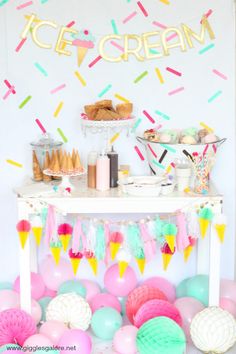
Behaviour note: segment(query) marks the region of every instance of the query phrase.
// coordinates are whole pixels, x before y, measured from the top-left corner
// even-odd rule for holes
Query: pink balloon
[[[31,272],[31,297],[36,300],[40,299],[44,294],[45,290],[45,285],[44,283],[41,275],[36,273]],[[13,287],[13,288],[16,292],[20,293],[20,277],[18,276],[15,281]]]
[[[45,291],[43,297],[49,297],[53,298],[57,295],[57,291],[46,288],[45,287]]]
[[[236,302],[236,282],[232,280],[223,279],[221,280],[220,289],[220,296],[224,298],[228,298],[235,302]]]
[[[71,279],[74,279],[73,271],[69,261],[66,260],[62,258],[60,261],[59,265],[56,265],[54,260],[53,257],[48,255],[43,261],[40,268],[40,272],[41,274],[46,287],[52,290],[58,290],[59,286],[64,282]]]
[[[183,323],[182,327],[185,333],[187,338],[190,339],[190,325],[193,319],[197,313],[201,311],[205,308],[203,304],[199,301],[193,298],[189,297],[182,297],[184,298],[180,298],[175,301],[174,305],[179,311],[183,321]]]
[[[157,288],[163,292],[166,296],[169,302],[173,303],[176,299],[176,289],[174,285],[172,284],[167,280],[161,277],[153,277],[148,279],[143,282],[143,285],[147,285],[151,287]]]
[[[119,273],[119,269],[118,264],[113,265],[107,269],[104,278],[104,282],[105,286],[109,293],[113,295],[123,297],[123,296],[127,296],[137,285],[137,279],[134,271],[129,265],[127,268],[122,278],[120,278]]]
[[[118,311],[120,314],[121,310],[121,305],[119,301],[114,295],[106,293],[99,293],[101,294],[97,294],[90,302],[90,306],[92,310],[93,313],[97,310],[103,307],[111,307]]]
[[[51,347],[53,346],[53,342],[47,337],[41,334],[36,334],[31,336],[24,342],[23,347]],[[32,351],[28,350],[26,350],[25,353],[28,354],[32,353]]]
[[[230,313],[236,318],[236,303],[230,299],[228,298],[221,298],[220,300],[220,304],[219,306],[223,309],[229,312]]]
[[[50,339],[53,343],[55,345],[57,344],[59,340],[66,331],[68,331],[68,327],[63,323],[58,321],[47,321],[49,322],[45,322],[41,327],[39,331],[40,334],[44,335]]]
[[[1,290],[0,293],[0,312],[5,310],[15,308],[19,308],[20,306],[20,297],[18,293],[12,290]]]
[[[33,299],[32,298],[31,310],[31,314],[33,318],[35,321],[36,325],[39,324],[40,321],[42,316],[42,311],[41,307],[37,301]]]
[[[86,299],[89,303],[91,299],[92,300],[93,297],[101,292],[101,290],[98,284],[97,283],[90,280],[85,279],[81,279],[80,282],[85,286],[86,290]]]
[[[65,349],[60,351],[60,354],[71,354],[71,350],[67,350],[66,351],[66,347],[70,348],[75,346],[75,353],[78,354],[90,354],[92,349],[92,343],[91,339],[87,333],[83,331],[78,329],[73,329],[75,330],[69,330],[62,335],[58,343],[58,346],[63,347],[65,348]]]
[[[126,325],[128,326],[121,327],[115,334],[113,341],[113,345],[115,350],[121,354],[135,354],[137,351],[136,342],[136,338],[138,330],[135,326],[130,325]]]

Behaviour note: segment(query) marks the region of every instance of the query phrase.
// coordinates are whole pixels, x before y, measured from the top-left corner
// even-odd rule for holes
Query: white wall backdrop
[[[116,0],[50,0],[42,4],[40,0],[35,0],[33,6],[20,10],[15,9],[23,1],[11,1],[0,7],[0,173],[0,215],[1,219],[0,246],[0,280],[13,280],[18,271],[18,241],[15,226],[17,219],[16,199],[12,192],[13,187],[20,185],[26,175],[31,173],[31,153],[29,142],[39,137],[40,131],[35,122],[36,117],[44,124],[45,128],[58,138],[57,128],[60,127],[68,139],[68,147],[79,147],[84,163],[89,149],[102,147],[103,142],[101,137],[90,136],[86,138],[82,135],[79,118],[84,105],[98,100],[98,95],[107,85],[112,84],[111,90],[103,97],[115,99],[113,94],[118,93],[134,103],[135,115],[143,120],[136,132],[142,132],[152,125],[142,113],[144,109],[154,116],[157,124],[163,124],[165,128],[197,126],[202,121],[214,128],[220,137],[227,137],[227,142],[221,150],[213,175],[214,181],[225,200],[225,211],[228,217],[228,228],[225,243],[222,247],[222,276],[233,278],[233,267],[235,228],[234,222],[235,208],[235,103],[234,82],[235,78],[234,65],[234,13],[232,0],[208,0],[190,1],[182,0],[170,1],[170,6],[156,0],[141,0],[149,15],[145,17],[140,10],[136,1]],[[194,48],[184,53],[174,49],[169,57],[141,62],[132,58],[126,63],[109,63],[101,60],[91,68],[87,66],[98,54],[96,48],[88,53],[81,67],[77,68],[77,59],[75,51],[71,57],[60,56],[53,51],[38,48],[29,37],[18,54],[15,49],[20,40],[20,34],[26,22],[24,15],[34,13],[41,19],[53,20],[60,25],[65,25],[74,20],[76,29],[88,28],[94,35],[98,43],[101,36],[113,33],[111,19],[115,20],[119,33],[140,33],[158,30],[151,22],[157,21],[168,26],[178,26],[184,22],[199,32],[201,15],[212,9],[209,19],[216,36],[215,47],[200,56],[199,51],[203,47],[197,42]],[[116,147],[120,155],[120,162],[130,164],[134,174],[149,173],[146,162],[141,162],[134,150],[135,133],[128,139],[123,135],[117,140]],[[177,256],[166,276],[175,281],[195,272],[194,257],[186,268]],[[42,38],[55,44],[58,32],[51,29],[42,32]],[[5,100],[1,99],[6,91],[5,79],[15,86],[16,94],[10,96]],[[88,84],[84,88],[74,74],[75,69],[79,71]],[[170,121],[165,121],[153,112],[158,109],[171,117]],[[64,101],[64,106],[57,119],[53,114],[60,101]],[[37,62],[48,72],[48,77],[43,76],[33,65]],[[23,164],[23,169],[7,164],[5,159],[11,159]],[[155,72],[156,66],[163,73],[164,85],[160,84]],[[137,84],[133,83],[134,79],[147,69],[148,75]],[[49,94],[52,89],[65,83],[67,87],[54,95]],[[19,105],[29,94],[33,97],[23,109],[18,109]],[[166,71],[167,65],[182,73],[181,78]],[[136,10],[138,15],[124,25],[123,19]],[[168,92],[179,87],[185,87],[184,91],[169,97]],[[223,93],[209,105],[208,99],[220,89]],[[213,73],[213,68],[221,72],[228,78],[224,80]],[[150,265],[148,272],[162,272]]]

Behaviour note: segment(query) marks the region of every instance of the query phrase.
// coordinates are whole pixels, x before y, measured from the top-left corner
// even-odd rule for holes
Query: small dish
[[[127,194],[137,196],[155,196],[153,197],[159,196],[162,188],[161,185],[162,182],[166,181],[166,177],[146,176],[140,176],[136,177],[129,177],[125,179],[119,181],[118,183],[121,187],[122,191]]]
[[[162,195],[166,195],[170,194],[174,192],[175,186],[176,184],[175,183],[167,182],[166,183],[162,183],[161,186],[161,193]]]

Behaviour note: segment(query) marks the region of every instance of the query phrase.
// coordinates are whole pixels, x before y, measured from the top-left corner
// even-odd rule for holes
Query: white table
[[[87,188],[85,178],[81,178],[74,183],[76,188],[72,192],[71,196],[62,196],[53,191],[52,186],[45,187],[41,184],[35,183],[15,189],[17,196],[19,219],[29,219],[30,214],[41,211],[45,204],[52,205],[61,212],[67,214],[97,214],[101,213],[105,214],[146,213],[144,214],[159,213],[172,213],[180,209],[183,210],[191,205],[196,206],[206,202],[212,203],[214,212],[221,213],[222,209],[222,196],[212,190],[208,196],[203,196],[195,195],[191,196],[184,193],[175,192],[169,196],[151,197],[134,197],[123,194],[118,188],[110,190],[106,192],[99,192],[95,190]],[[209,306],[219,306],[220,278],[220,243],[216,234],[214,227],[211,227],[208,237],[203,240],[199,238],[197,256],[197,274],[209,274]],[[31,237],[27,242],[24,250],[20,249],[21,304],[21,308],[30,313],[31,311],[31,296],[30,271],[37,272],[37,250],[34,242],[30,241]],[[44,190],[49,189],[49,193]]]

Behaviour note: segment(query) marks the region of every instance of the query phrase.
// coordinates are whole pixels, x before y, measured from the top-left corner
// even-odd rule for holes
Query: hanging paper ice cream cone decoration
[[[94,256],[93,258],[89,258],[87,259],[90,266],[93,271],[94,275],[97,275],[98,266],[98,262],[96,258]]]
[[[213,217],[213,213],[211,209],[209,208],[204,208],[200,210],[199,215],[199,221],[200,231],[202,238],[205,238],[210,223]]]
[[[136,258],[136,261],[137,263],[141,274],[143,274],[145,269],[146,262],[145,258]]]
[[[53,257],[56,264],[57,265],[59,264],[60,260],[62,245],[61,241],[59,240],[60,241],[52,242],[50,244],[50,249]]]
[[[163,265],[163,269],[166,271],[168,267],[173,255],[175,251],[175,248],[173,252],[169,249],[171,248],[169,246],[166,242],[162,248],[161,247],[162,257]]]
[[[94,47],[94,38],[88,30],[82,30],[77,37],[78,38],[74,40],[73,43],[74,46],[77,46],[78,66],[80,66],[82,63],[88,51],[88,49],[90,49]]]
[[[122,233],[118,232],[112,232],[110,236],[110,251],[111,259],[114,260],[120,248],[121,243],[123,242],[123,237]]]
[[[196,238],[194,238],[190,236],[188,237],[189,241],[189,245],[184,249],[184,261],[187,262],[191,254],[193,249],[195,246],[197,241]]]
[[[66,252],[68,248],[71,239],[72,231],[73,233],[73,228],[70,224],[66,223],[59,225],[58,230],[58,235],[60,240],[62,244],[63,250]]]
[[[175,244],[176,240],[177,229],[176,225],[168,223],[163,228],[163,233],[165,237],[165,239],[171,251],[172,252],[173,252],[175,248]]]
[[[28,239],[29,233],[31,229],[31,224],[26,220],[22,220],[18,222],[16,227],[18,232],[20,243],[23,250],[25,246]]]
[[[41,218],[39,216],[35,216],[32,220],[31,222],[32,224],[32,232],[34,236],[35,240],[37,246],[40,246],[43,230],[43,227]]]
[[[121,279],[124,275],[127,268],[128,266],[130,264],[125,261],[120,261],[118,262],[119,272],[119,276]]]
[[[127,250],[120,248],[117,254],[117,258],[119,270],[119,275],[121,279],[123,277],[128,266],[131,260],[131,257],[130,252],[129,254]]]
[[[69,251],[70,263],[71,261],[71,263],[74,275],[76,275],[81,261],[83,257],[83,254],[80,252],[74,253],[71,248]]]
[[[216,214],[215,216],[214,214],[213,224],[219,239],[222,244],[224,241],[226,228],[227,220],[226,216],[223,214]]]

